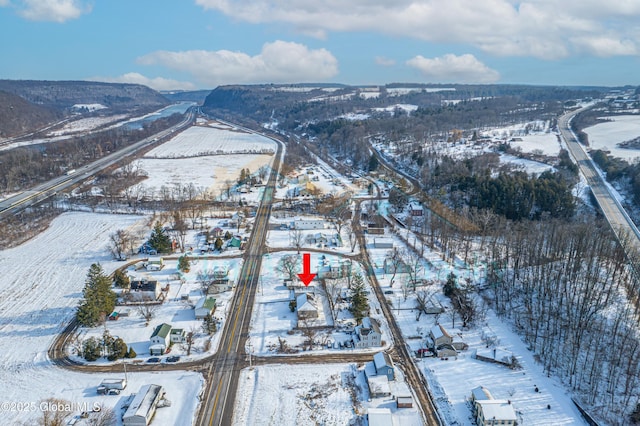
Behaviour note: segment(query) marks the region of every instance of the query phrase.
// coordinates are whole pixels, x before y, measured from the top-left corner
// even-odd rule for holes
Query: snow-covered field
[[[181,158],[208,155],[235,153],[262,153],[269,152],[274,153],[277,145],[271,140],[261,136],[237,130],[229,130],[204,126],[193,126],[175,136],[169,141],[155,148],[145,155],[149,158]]]
[[[113,270],[118,263],[113,262],[106,248],[109,234],[118,229],[126,229],[140,220],[138,216],[108,215],[88,213],[66,213],[55,219],[46,231],[18,247],[0,251],[0,270],[3,271],[0,286],[3,296],[0,301],[0,386],[3,390],[3,402],[25,402],[38,404],[40,400],[54,396],[63,398],[75,403],[100,401],[107,406],[117,405],[125,395],[96,397],[94,387],[104,378],[104,374],[88,374],[72,373],[53,366],[47,356],[47,351],[55,337],[72,317],[80,297],[88,268],[92,263],[100,262],[107,272]],[[168,389],[167,396],[174,404],[157,417],[159,425],[190,424],[197,401],[195,397],[200,391],[202,380],[199,375],[191,373],[172,373],[163,375],[141,374],[128,374],[131,382],[125,393],[136,392],[139,386],[146,383],[162,384]],[[3,412],[0,416],[3,424],[32,424],[42,414],[38,410],[26,412]]]
[[[585,129],[589,137],[589,144],[591,149],[600,149],[610,151],[613,156],[629,160],[633,160],[640,156],[640,150],[636,149],[626,149],[618,147],[616,144],[640,137],[640,115],[622,115],[624,116],[604,117],[603,118],[611,121],[594,125]]]
[[[388,408],[393,413],[395,424],[406,426],[418,426],[422,424],[417,408],[396,409],[394,400],[390,398],[369,398],[367,386],[362,369],[353,364],[289,365],[275,364],[246,369],[241,372],[238,394],[248,396],[243,399],[236,399],[233,425],[297,426],[302,425],[345,425],[362,424],[369,408]],[[403,388],[402,375],[398,374],[396,381],[391,383],[392,387]]]
[[[315,366],[269,365],[241,371],[238,393],[247,397],[237,399],[234,411],[234,425],[250,425],[291,426],[320,424],[327,425],[348,425],[356,417],[345,380],[353,372],[348,364],[324,364]]]
[[[196,187],[205,189],[216,196],[220,195],[228,182],[235,186],[241,169],[248,169],[253,174],[259,169],[271,163],[276,148],[275,142],[257,135],[216,127],[194,126],[180,133],[167,142],[153,149],[136,163],[149,175],[142,183],[147,188],[157,191],[164,186],[169,188],[178,185],[194,184]],[[241,196],[256,201],[261,193],[258,189]]]
[[[57,136],[70,134],[89,131],[105,125],[111,123],[125,119],[128,115],[112,115],[114,116],[98,117],[90,117],[84,118],[67,123],[60,129],[55,130],[48,133],[48,136]]]
[[[273,156],[257,154],[229,154],[188,158],[170,159],[157,159],[143,158],[136,161],[149,176],[141,183],[146,187],[157,192],[164,186],[170,188],[176,185],[184,186],[192,183],[198,188],[206,189],[216,196],[220,196],[228,180],[232,186],[236,184],[241,168],[248,168],[252,173],[271,162]]]

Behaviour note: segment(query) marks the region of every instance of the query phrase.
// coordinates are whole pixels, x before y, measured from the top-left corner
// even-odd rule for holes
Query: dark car
[[[154,357],[147,359],[147,362],[150,363],[157,363],[161,361],[160,358],[156,357]]]
[[[180,360],[180,356],[171,356],[167,357],[166,361],[171,363],[176,362],[178,362]]]

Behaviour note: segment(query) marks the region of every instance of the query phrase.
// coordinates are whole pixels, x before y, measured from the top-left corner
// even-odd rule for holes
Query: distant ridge
[[[47,81],[25,80],[0,80],[0,90],[14,94],[21,97],[34,104],[60,110],[66,110],[77,104],[100,104],[106,106],[113,112],[148,110],[155,108],[160,108],[169,104],[169,100],[156,91],[145,86],[136,84],[110,83],[83,81]]]
[[[14,94],[0,90],[0,138],[6,138],[23,134],[43,127],[61,118],[63,114],[50,108],[32,104],[24,99]]]

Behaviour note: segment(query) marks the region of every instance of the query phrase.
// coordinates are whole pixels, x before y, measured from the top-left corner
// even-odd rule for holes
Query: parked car
[[[180,360],[180,356],[169,356],[168,358],[167,356],[166,362],[171,362],[169,363],[178,362]]]
[[[156,357],[154,357],[147,359],[147,362],[150,363],[159,363],[161,361],[160,358]]]

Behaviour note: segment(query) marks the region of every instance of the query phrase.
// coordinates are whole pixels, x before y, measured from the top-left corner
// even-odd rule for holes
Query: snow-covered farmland
[[[256,154],[231,154],[227,155],[218,155],[202,157],[171,159],[156,159],[144,158],[136,162],[147,173],[148,178],[141,182],[147,188],[157,191],[164,186],[170,188],[177,185],[182,186],[193,183],[196,187],[207,189],[216,196],[220,195],[229,180],[233,186],[238,179],[240,169],[247,168],[253,173],[258,169],[270,163],[272,156]]]
[[[78,120],[72,121],[66,124],[62,128],[48,132],[48,136],[58,136],[89,131],[93,130],[99,127],[125,119],[128,115],[112,115],[114,116],[98,117],[92,117],[82,118]]]
[[[630,160],[640,157],[640,150],[636,149],[626,149],[618,147],[617,144],[640,137],[640,115],[621,115],[623,116],[603,117],[603,118],[610,121],[594,125],[585,129],[589,137],[589,144],[591,149],[600,149],[610,151],[613,156],[625,159]]]
[[[163,186],[168,187],[191,184],[208,190],[218,196],[228,182],[235,184],[241,169],[247,168],[252,173],[272,162],[276,147],[274,142],[264,137],[239,131],[206,126],[194,126],[180,133],[167,142],[153,149],[136,163],[147,173],[148,178],[142,182],[145,187],[157,191]],[[257,198],[259,191],[253,191],[256,195],[250,198]]]
[[[193,126],[175,136],[169,141],[155,148],[146,155],[147,158],[180,158],[207,155],[214,155],[236,153],[274,153],[276,149],[275,142],[261,136],[237,130],[230,130],[200,126]]]

